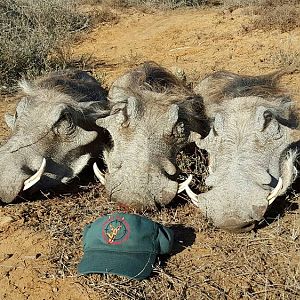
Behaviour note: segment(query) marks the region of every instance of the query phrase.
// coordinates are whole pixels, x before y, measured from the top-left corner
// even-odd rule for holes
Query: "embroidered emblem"
[[[122,243],[126,241],[129,237],[130,231],[129,225],[125,220],[123,216],[123,218],[117,217],[111,218],[113,217],[109,217],[109,219],[103,224],[102,233],[103,239],[109,244],[117,245]]]

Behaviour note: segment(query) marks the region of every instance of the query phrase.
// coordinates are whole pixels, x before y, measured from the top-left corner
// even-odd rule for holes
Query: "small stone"
[[[15,220],[11,217],[7,216],[0,216],[0,227],[5,226],[9,224]]]

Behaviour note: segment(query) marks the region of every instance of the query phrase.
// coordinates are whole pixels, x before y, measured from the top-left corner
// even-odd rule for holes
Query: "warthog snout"
[[[243,217],[238,213],[234,213],[231,215],[223,215],[219,220],[219,217],[218,217],[214,219],[212,218],[213,223],[220,228],[230,231],[235,232],[245,232],[249,231],[253,229],[257,223],[263,219],[265,214],[268,207],[267,203],[264,205],[257,205],[259,206],[254,205],[248,209],[250,213],[248,219],[247,217]]]
[[[100,174],[97,166],[94,166],[95,173],[101,183],[106,185],[106,188],[111,199],[116,202],[123,203],[134,206],[138,208],[152,208],[156,205],[167,205],[175,197],[178,189],[178,184],[175,180],[176,168],[170,161],[165,161],[165,164],[161,165],[159,158],[155,161],[146,163],[144,162],[134,167],[132,166],[127,169],[123,168],[110,168],[111,173]]]
[[[32,156],[30,163],[26,162],[26,157],[12,154],[8,155],[7,153],[3,154],[1,150],[1,157],[0,166],[1,170],[0,177],[0,200],[6,203],[10,203],[22,192],[30,189],[39,182],[45,171],[46,165],[46,159],[42,157],[36,156]]]
[[[208,219],[216,226],[220,228],[235,232],[251,230],[255,225],[257,223],[263,219],[269,205],[269,196],[272,195],[271,187],[267,186],[254,180],[250,180],[249,177],[244,175],[240,171],[240,178],[232,185],[228,185],[229,178],[233,178],[233,174],[229,174],[222,180],[217,180],[218,183],[214,186],[208,192],[196,195],[188,186],[192,179],[191,175],[184,183],[180,184],[179,191],[185,190],[194,204],[200,208]],[[277,188],[275,187],[273,191]]]
[[[125,203],[131,206],[131,205],[137,208],[145,209],[148,208],[153,208],[157,205],[165,205],[169,203],[176,196],[178,184],[175,182],[169,181],[163,186],[155,186],[149,183],[150,186],[153,186],[153,189],[147,190],[136,189],[131,186],[130,188],[127,188],[122,185],[122,189],[114,188],[110,190],[108,187],[108,189],[111,193],[111,200],[120,203]]]

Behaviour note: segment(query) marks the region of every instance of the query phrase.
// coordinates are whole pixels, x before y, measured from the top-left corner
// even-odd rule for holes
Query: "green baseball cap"
[[[86,226],[83,233],[83,241],[84,255],[78,266],[78,271],[80,274],[103,273],[110,273],[140,280],[146,278],[151,274],[157,255],[169,253],[173,245],[174,235],[172,230],[147,218],[135,214],[119,213],[113,213],[99,218],[94,222]]]

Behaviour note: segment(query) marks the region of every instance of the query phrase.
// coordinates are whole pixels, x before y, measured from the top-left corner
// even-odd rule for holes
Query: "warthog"
[[[11,203],[21,191],[31,188],[31,192],[41,188],[48,188],[67,183],[81,172],[91,158],[97,156],[101,151],[101,147],[105,133],[95,124],[96,119],[93,115],[96,110],[105,112],[107,103],[105,91],[94,78],[85,72],[76,70],[67,70],[54,72],[32,83],[25,81],[20,82],[24,94],[17,106],[15,114],[5,116],[6,122],[11,130],[11,137],[0,147],[0,199],[4,202]]]
[[[108,97],[112,107],[110,116],[97,120],[97,124],[107,129],[112,137],[113,146],[104,151],[104,159],[107,165],[107,172],[104,177],[95,164],[95,170],[98,177],[106,186],[112,200],[139,208],[151,208],[169,203],[177,193],[178,187],[176,180],[177,169],[175,165],[176,152],[188,142],[190,132],[195,131],[201,135],[208,129],[201,96],[195,94],[178,79],[168,71],[152,62],[147,62],[123,75],[111,86]]]
[[[282,73],[276,73],[258,77],[242,76],[228,72],[216,72],[206,78],[195,87],[194,91],[203,96],[207,114],[212,120],[210,134],[203,140],[198,139],[196,143],[199,148],[208,150],[209,156],[209,175],[206,180],[206,184],[211,188],[208,192],[196,195],[186,186],[187,182],[183,184],[193,201],[216,226],[235,231],[246,231],[252,229],[257,221],[262,220],[269,205],[273,202],[275,198],[285,193],[296,177],[297,171],[294,165],[297,155],[297,148],[293,147],[293,134],[295,133],[296,119],[291,98],[277,87],[277,82]]]

